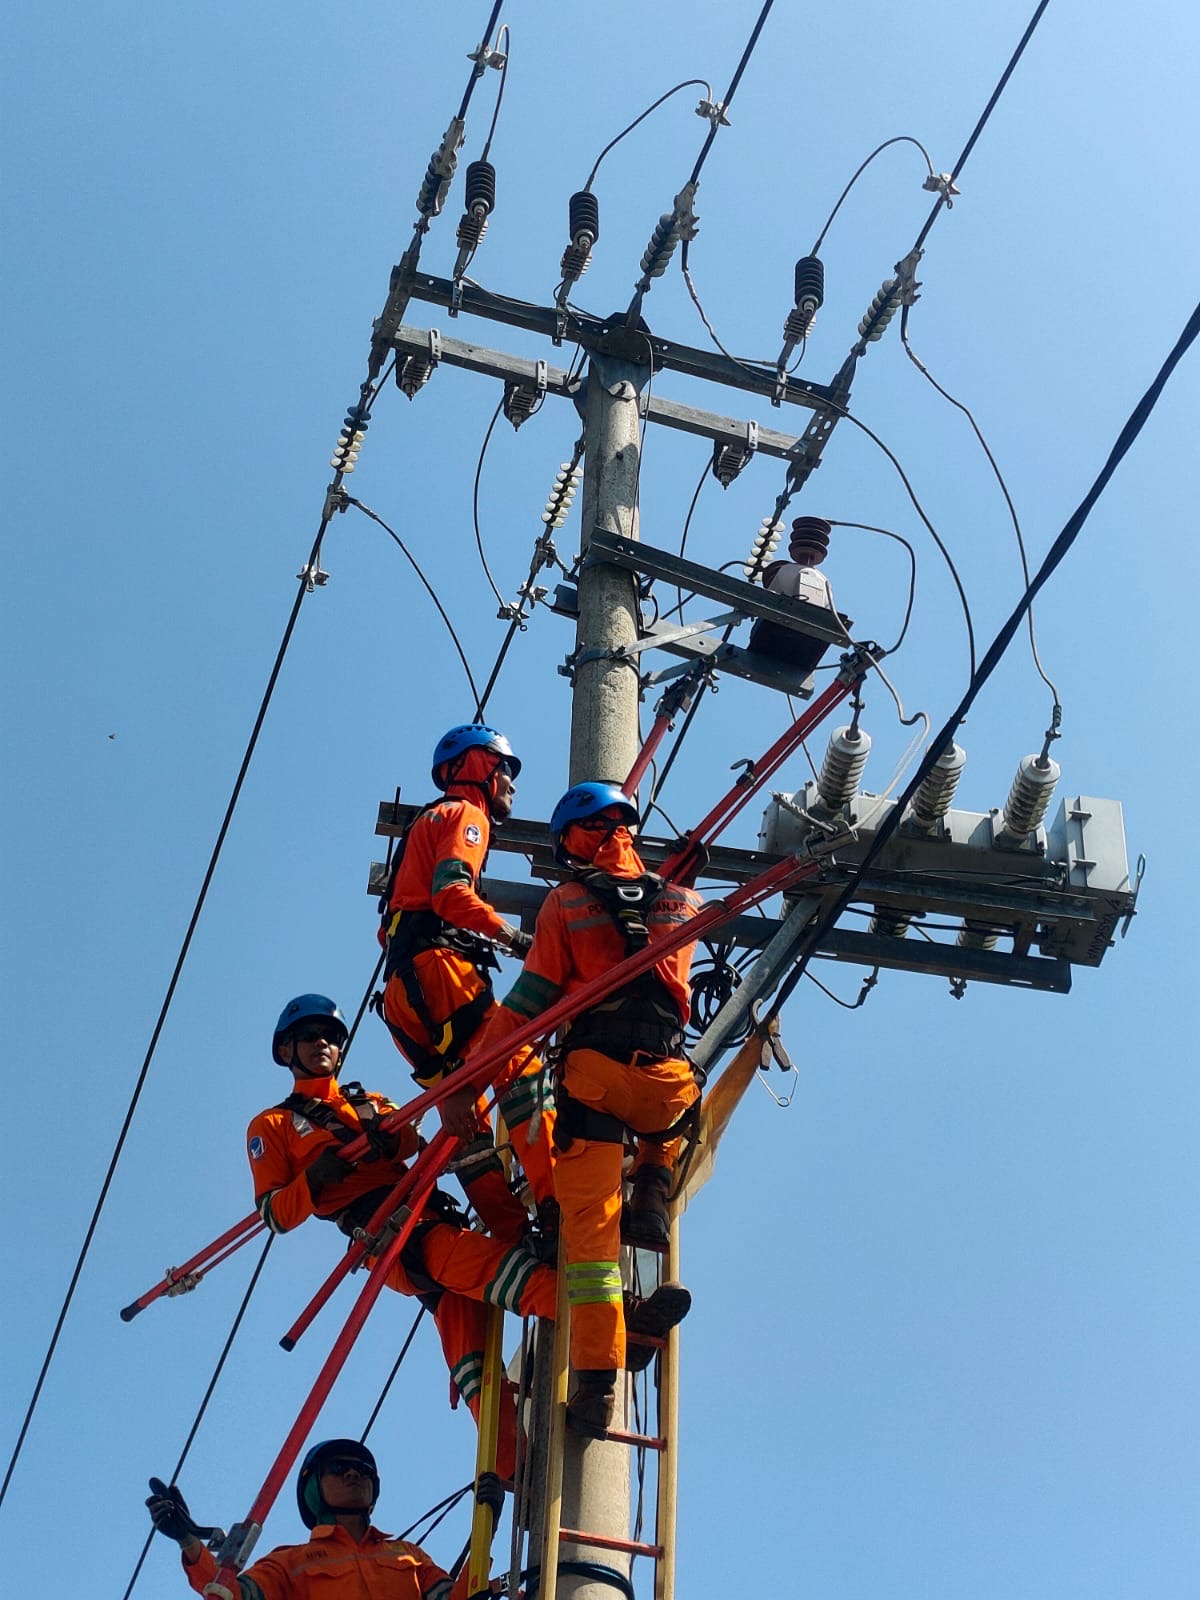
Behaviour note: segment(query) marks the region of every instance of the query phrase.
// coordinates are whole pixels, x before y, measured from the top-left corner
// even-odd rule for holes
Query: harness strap
[[[699,1095],[669,1127],[661,1131],[649,1132],[636,1128],[613,1115],[599,1111],[571,1096],[561,1081],[556,1085],[556,1102],[557,1110],[554,1134],[554,1146],[561,1151],[569,1150],[576,1137],[599,1143],[624,1144],[627,1131],[639,1140],[657,1144],[665,1144],[685,1135],[692,1136],[698,1127],[701,1100]]]

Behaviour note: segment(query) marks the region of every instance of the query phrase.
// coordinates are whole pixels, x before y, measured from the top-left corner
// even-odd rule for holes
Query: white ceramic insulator
[[[965,765],[966,755],[963,749],[952,742],[942,753],[935,765],[922,782],[911,803],[910,821],[919,828],[929,830],[947,814]]]
[[[958,933],[956,942],[959,947],[980,950],[993,950],[997,944],[999,935],[990,925],[965,920]]]
[[[869,925],[869,933],[902,938],[906,936],[912,917],[904,912],[877,907]]]
[[[1024,839],[1038,827],[1044,817],[1060,775],[1060,768],[1054,760],[1048,757],[1029,755],[1021,760],[1003,811],[1003,831],[1013,838]]]
[[[860,729],[853,734],[848,725],[836,730],[831,737],[817,782],[818,791],[823,805],[830,811],[838,810],[854,799],[871,747],[871,737]]]

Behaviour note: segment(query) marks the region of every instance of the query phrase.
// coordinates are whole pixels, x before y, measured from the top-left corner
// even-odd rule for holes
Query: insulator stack
[[[564,252],[560,266],[564,287],[577,282],[589,266],[592,250],[599,237],[599,209],[597,197],[587,189],[572,193],[569,202],[569,225],[570,243]]]
[[[897,291],[900,283],[897,278],[888,278],[876,294],[858,327],[859,336],[866,344],[880,339],[901,304]]]
[[[578,488],[582,473],[582,469],[569,463],[562,463],[556,476],[552,490],[541,519],[551,531],[559,529],[563,526]]]
[[[411,400],[428,381],[436,364],[432,359],[423,356],[409,355],[397,370],[396,381],[403,393]]]
[[[368,425],[368,419],[361,407],[355,406],[347,412],[330,464],[333,469],[344,474],[349,474],[354,471]]]
[[[1060,776],[1060,766],[1050,757],[1029,755],[1021,761],[1004,807],[1002,832],[1012,839],[1023,840],[1036,830],[1042,821]]]
[[[965,766],[966,755],[962,748],[952,742],[942,753],[934,767],[925,777],[913,798],[908,819],[910,825],[929,832],[947,813]]]
[[[999,933],[993,925],[965,918],[963,925],[958,932],[956,943],[959,948],[988,951],[994,949],[998,941]]]
[[[674,213],[661,215],[639,265],[644,277],[652,279],[663,276],[678,243],[678,236],[675,230]]]
[[[816,255],[810,255],[797,261],[795,269],[795,306],[785,322],[784,337],[795,343],[808,334],[815,320],[816,313],[823,303],[824,291],[824,265]]]
[[[476,248],[486,232],[488,218],[495,206],[496,190],[496,175],[494,166],[488,161],[476,161],[469,164],[465,176],[466,198],[464,215],[459,223],[456,237],[459,246],[469,250]]]
[[[462,119],[456,117],[449,126],[438,149],[431,156],[416,202],[417,210],[423,218],[429,219],[440,214],[457,165],[457,151],[463,140],[465,126]]]
[[[861,730],[845,726],[837,729],[831,737],[821,769],[816,781],[821,803],[830,812],[837,811],[853,800],[869,756],[871,745],[870,736]]]
[[[877,935],[904,938],[912,921],[910,914],[888,908],[876,907],[869,926],[869,932]]]
[[[747,581],[753,581],[760,576],[779,545],[783,530],[783,523],[776,519],[764,518],[752,543],[748,560],[744,563],[743,571]]]

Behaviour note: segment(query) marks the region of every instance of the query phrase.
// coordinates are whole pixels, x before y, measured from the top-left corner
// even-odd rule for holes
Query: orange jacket
[[[243,1600],[461,1600],[466,1592],[466,1567],[454,1586],[444,1571],[433,1562],[419,1546],[393,1538],[370,1526],[361,1544],[342,1526],[319,1524],[305,1544],[278,1547],[246,1569],[239,1579]],[[216,1576],[218,1568],[214,1555],[205,1548],[193,1563],[183,1562],[189,1585],[199,1594]]]
[[[474,800],[451,795],[417,817],[410,830],[389,902],[389,912],[431,910],[452,926],[493,939],[506,928],[505,922],[476,891],[490,843],[490,821],[486,811]]]
[[[271,1231],[281,1233],[293,1229],[313,1215],[334,1216],[360,1196],[372,1190],[394,1185],[404,1170],[402,1160],[418,1151],[418,1137],[414,1127],[403,1128],[398,1162],[379,1160],[359,1165],[348,1178],[323,1190],[315,1207],[303,1173],[321,1151],[336,1144],[334,1133],[315,1126],[300,1113],[272,1107],[257,1114],[247,1129],[247,1150],[254,1182],[255,1204]],[[326,1102],[348,1128],[360,1133],[364,1125],[334,1078],[295,1079],[292,1092]],[[367,1095],[378,1116],[397,1108],[392,1102],[376,1094]]]
[[[532,944],[522,973],[476,1042],[476,1051],[496,1043],[525,1021],[534,1018],[564,995],[607,973],[627,957],[625,939],[606,910],[579,882],[569,881],[552,888],[539,911]],[[646,922],[652,942],[696,915],[703,903],[698,894],[668,883]],[[688,944],[659,960],[652,968],[678,1007],[681,1023],[686,1023],[690,1014],[690,987],[687,980],[695,945]],[[629,852],[637,867],[627,875],[635,878],[643,869],[639,858]]]

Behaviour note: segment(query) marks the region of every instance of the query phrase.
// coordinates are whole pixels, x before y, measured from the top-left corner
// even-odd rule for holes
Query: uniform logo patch
[[[263,1156],[265,1149],[263,1139],[259,1136],[254,1136],[249,1142],[249,1152],[251,1159],[256,1160]]]
[[[479,826],[473,823],[469,823],[465,829],[465,837],[467,842],[472,845],[477,845],[481,839],[481,832]]]

